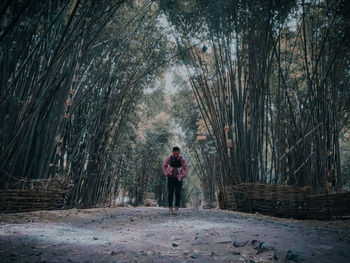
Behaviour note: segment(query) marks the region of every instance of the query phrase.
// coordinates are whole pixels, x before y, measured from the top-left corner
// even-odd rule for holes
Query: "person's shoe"
[[[179,210],[179,207],[175,207],[174,215],[175,214],[177,214]]]
[[[169,213],[172,214],[173,214],[173,207],[169,207]]]

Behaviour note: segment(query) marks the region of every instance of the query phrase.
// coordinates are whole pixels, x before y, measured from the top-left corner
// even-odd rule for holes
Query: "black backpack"
[[[182,165],[182,159],[181,155],[179,159],[176,158],[172,155],[170,158],[170,160],[169,165],[173,167],[181,167]]]

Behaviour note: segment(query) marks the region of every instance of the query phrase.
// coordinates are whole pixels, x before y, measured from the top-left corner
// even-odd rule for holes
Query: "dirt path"
[[[187,262],[338,262],[348,262],[350,255],[350,220],[328,222],[279,219],[258,215],[212,210],[181,209],[177,216],[170,216],[165,208],[140,208],[108,208],[81,210],[46,211],[0,215],[0,262]]]

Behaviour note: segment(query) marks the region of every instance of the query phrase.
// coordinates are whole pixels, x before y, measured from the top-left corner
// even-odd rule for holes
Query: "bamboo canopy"
[[[350,63],[350,35],[349,4],[345,1],[264,1],[248,0],[226,1],[204,1],[92,0],[36,0],[14,1],[7,0],[0,4],[0,182],[2,211],[15,211],[11,207],[16,201],[23,211],[31,205],[37,209],[60,207],[90,207],[114,203],[117,198],[127,198],[134,205],[143,204],[147,193],[152,193],[159,206],[166,203],[167,187],[160,167],[172,144],[180,141],[184,155],[191,165],[192,175],[185,190],[184,206],[188,199],[203,199],[212,206],[219,192],[223,208],[254,211],[247,204],[261,211],[275,213],[280,208],[274,203],[284,199],[283,193],[290,197],[295,214],[305,216],[294,199],[299,196],[309,211],[320,202],[330,216],[328,203],[341,202],[339,198],[348,199],[346,194],[336,195],[349,185],[350,164],[344,154],[350,125],[349,67]],[[172,67],[176,78],[172,83],[174,90],[165,89],[168,70]],[[56,184],[51,190],[44,187]],[[186,77],[179,74],[184,69]]]

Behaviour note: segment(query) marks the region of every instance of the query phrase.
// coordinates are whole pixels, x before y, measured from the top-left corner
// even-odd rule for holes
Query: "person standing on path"
[[[181,191],[182,183],[183,178],[187,177],[188,171],[188,166],[186,161],[180,154],[180,147],[173,147],[172,155],[166,158],[162,166],[163,171],[164,175],[168,178],[168,195],[169,209],[169,213],[173,213],[173,212],[177,213],[179,208],[180,202]],[[173,200],[174,190],[175,192],[175,211],[173,211]]]

